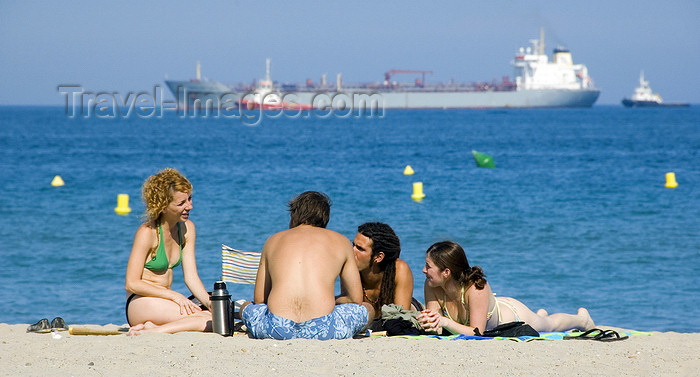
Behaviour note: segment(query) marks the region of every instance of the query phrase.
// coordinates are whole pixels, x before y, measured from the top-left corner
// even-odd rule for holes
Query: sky
[[[265,58],[272,58],[272,78],[279,82],[319,81],[323,73],[332,82],[340,72],[345,83],[382,82],[386,70],[395,69],[434,71],[425,78],[430,82],[492,81],[506,75],[513,79],[513,69],[510,64],[518,48],[539,37],[540,28],[544,28],[548,55],[557,44],[570,49],[575,63],[584,63],[601,94],[597,104],[619,104],[621,99],[632,94],[642,69],[653,90],[667,101],[700,103],[700,76],[697,71],[700,60],[700,4],[697,0],[639,1],[605,0],[569,1],[520,0],[394,1],[206,1],[14,1],[0,0],[0,105],[63,105],[66,97],[57,90],[58,85],[80,85],[85,91],[126,93],[153,90],[154,85],[164,86],[163,79],[194,79],[196,62],[200,60],[203,77],[225,83],[250,82],[265,76]],[[413,81],[417,76],[394,76],[398,81]]]

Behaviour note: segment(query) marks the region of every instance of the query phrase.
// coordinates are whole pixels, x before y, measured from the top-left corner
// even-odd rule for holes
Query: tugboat
[[[626,107],[688,107],[689,103],[664,103],[660,95],[656,93],[653,93],[649,85],[649,82],[645,80],[643,71],[640,72],[639,85],[635,90],[631,98],[624,98],[621,103]]]

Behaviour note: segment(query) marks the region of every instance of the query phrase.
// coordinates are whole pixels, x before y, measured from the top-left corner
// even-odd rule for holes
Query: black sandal
[[[55,317],[51,322],[51,326],[50,324],[51,331],[67,331],[68,327],[65,322],[61,317]]]
[[[27,331],[28,332],[42,333],[46,333],[51,332],[51,326],[47,318],[44,318],[32,325],[28,326]]]

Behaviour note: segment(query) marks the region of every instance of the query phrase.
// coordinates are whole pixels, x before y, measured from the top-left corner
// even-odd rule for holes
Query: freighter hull
[[[592,107],[601,92],[597,90],[567,90],[557,89],[555,90],[527,90],[500,92],[461,92],[439,93],[382,93],[385,109],[440,109],[479,108],[526,108],[549,107]]]
[[[316,108],[331,106],[335,108],[350,104],[357,109],[372,107],[382,109],[467,109],[490,108],[530,108],[575,107],[591,107],[599,97],[600,91],[596,89],[581,90],[551,89],[480,92],[400,92],[382,91],[376,92],[349,90],[339,92],[310,91],[281,93],[282,98],[288,102]],[[226,102],[232,103],[241,99],[248,93],[234,90],[220,83],[211,82],[165,81],[181,106],[193,106],[195,99],[199,101],[198,106],[216,107]]]

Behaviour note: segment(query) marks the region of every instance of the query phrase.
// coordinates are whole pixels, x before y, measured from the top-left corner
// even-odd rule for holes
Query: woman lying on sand
[[[182,264],[185,283],[197,299],[205,306],[211,310],[210,298],[198,275],[195,259],[195,242],[196,234],[193,222],[189,220],[189,214],[192,208],[192,184],[175,169],[167,168],[148,178],[143,186],[142,197],[146,207],[147,220],[137,230],[127,268],[125,286],[127,291],[126,314],[128,323],[132,326],[129,335],[137,335],[143,332],[211,331],[211,311],[204,311],[182,294],[171,289],[173,278],[173,268]]]
[[[588,330],[595,326],[586,308],[580,308],[576,315],[557,313],[550,315],[543,309],[533,312],[518,300],[507,297],[495,297],[486,279],[482,269],[478,266],[470,267],[464,251],[460,245],[451,241],[443,241],[433,245],[427,250],[426,261],[423,272],[426,276],[424,288],[425,292],[426,308],[417,318],[425,330],[445,333],[474,335],[476,327],[482,333],[504,323],[515,321],[525,322],[539,332],[567,331],[573,329]]]

